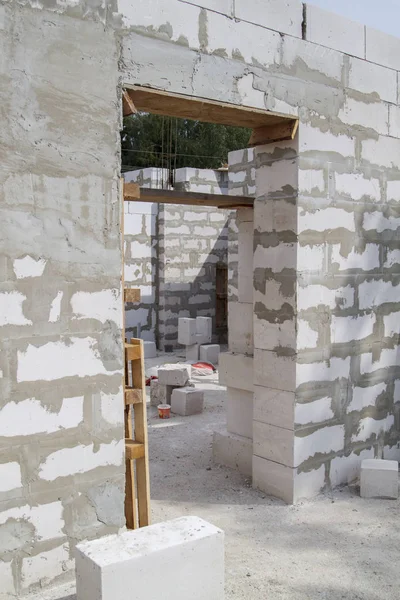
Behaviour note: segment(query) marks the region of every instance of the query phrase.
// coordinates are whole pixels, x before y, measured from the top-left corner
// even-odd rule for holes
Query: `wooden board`
[[[129,289],[131,288],[125,288],[124,291],[124,299],[125,303],[135,303],[140,302],[141,298],[141,294],[140,289],[135,288]]]
[[[124,117],[133,114],[137,113],[137,110],[132,99],[129,94],[125,89],[123,92],[122,98],[123,106],[123,115]]]
[[[129,182],[125,182],[124,185],[124,200],[129,201],[133,200],[137,200],[140,198],[141,192],[139,185],[136,183]]]
[[[207,99],[172,93],[161,90],[138,86],[132,86],[127,90],[137,110],[157,114],[228,125],[239,127],[253,128],[276,124],[293,118],[282,114],[266,110]]]
[[[137,404],[143,402],[143,394],[141,389],[134,388],[126,386],[125,389],[125,403],[126,405],[131,404]]]
[[[219,194],[214,194],[191,192],[168,190],[163,190],[144,188],[140,188],[140,202],[178,204],[192,206],[196,205],[203,206],[210,206],[220,208],[227,208],[231,209],[240,208],[251,208],[254,204],[254,198],[246,196],[238,196]],[[124,187],[124,195],[125,201],[138,199],[131,195],[130,188],[132,184],[126,183]],[[132,194],[137,194],[134,190]]]
[[[130,460],[134,460],[138,459],[143,458],[145,453],[144,444],[135,441],[131,439],[125,439],[125,446],[126,458]]]
[[[253,131],[249,141],[249,147],[259,146],[285,140],[293,140],[297,132],[298,126],[298,119],[292,119],[275,125],[271,125],[255,128]]]
[[[132,344],[133,343],[125,343],[126,360],[130,361],[139,360],[140,360],[141,356],[141,350],[140,346]]]

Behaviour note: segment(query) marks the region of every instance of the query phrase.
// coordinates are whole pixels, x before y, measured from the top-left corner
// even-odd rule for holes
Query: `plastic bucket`
[[[169,419],[170,417],[171,406],[167,404],[159,404],[158,406],[158,410],[159,418],[162,419]]]

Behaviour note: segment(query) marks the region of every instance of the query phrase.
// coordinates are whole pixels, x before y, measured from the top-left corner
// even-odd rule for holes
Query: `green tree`
[[[156,167],[175,168],[185,167],[208,168],[219,168],[228,161],[228,152],[247,147],[251,131],[245,128],[167,117],[146,113],[140,113],[124,118],[124,126],[121,134],[122,154],[122,170],[127,171],[135,168]]]

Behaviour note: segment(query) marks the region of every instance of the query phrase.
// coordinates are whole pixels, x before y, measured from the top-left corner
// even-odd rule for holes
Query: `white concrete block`
[[[340,208],[328,207],[330,208],[318,209],[313,212],[310,212],[303,209],[299,209],[298,226],[299,233],[310,230],[319,232],[330,231],[343,228],[354,233],[355,229],[354,212],[349,212]]]
[[[390,268],[394,266],[395,265],[400,265],[400,250],[395,249],[397,250],[390,250],[388,251],[386,260],[384,264],[384,268]]]
[[[363,228],[368,231],[369,230],[376,230],[379,234],[386,230],[390,230],[394,231],[400,228],[400,218],[396,217],[388,217],[384,216],[382,212],[377,211],[370,213],[365,213],[364,215]]]
[[[150,380],[150,402],[151,406],[155,406],[156,407],[160,404],[166,404],[166,395],[167,387],[159,383],[158,380]]]
[[[364,498],[381,498],[398,499],[398,462],[396,461],[377,459],[367,459],[362,461],[361,465],[360,488],[360,495]]]
[[[294,430],[286,429],[254,420],[253,425],[253,455],[266,459],[288,466],[294,467]]]
[[[238,227],[239,231],[238,236],[238,298],[240,302],[244,302],[251,303],[253,300],[253,251],[254,229],[254,225],[252,221],[238,223]]]
[[[1,587],[0,598],[7,600],[14,597],[16,593],[14,582],[12,567],[12,561],[8,562],[0,561],[0,575]]]
[[[227,428],[228,432],[251,439],[253,438],[253,393],[228,387],[227,392],[226,411],[227,409]]]
[[[373,313],[367,315],[352,317],[342,317],[332,316],[331,323],[331,341],[333,344],[340,343],[346,343],[366,338],[373,334],[374,327],[376,320],[376,315]]]
[[[318,345],[319,332],[314,329],[310,326],[309,322],[302,319],[297,319],[297,349],[300,350],[314,348]]]
[[[396,37],[370,27],[366,27],[366,59],[374,63],[400,71],[400,39]]]
[[[219,381],[221,385],[238,389],[253,392],[253,357],[247,356],[241,354],[225,353],[221,353],[219,361]]]
[[[254,268],[260,268],[265,267],[275,273],[280,273],[286,269],[296,269],[297,253],[297,244],[281,243],[278,246],[264,247],[258,244],[254,253]]]
[[[395,203],[400,202],[400,180],[395,180],[393,181],[388,181],[387,184],[387,198],[389,202],[393,202]]]
[[[287,0],[283,2],[280,0],[253,0],[249,2],[245,0],[235,0],[235,16],[237,19],[247,21],[282,33],[286,33],[299,38],[302,38],[302,4],[296,0]],[[253,35],[258,36],[257,31]]]
[[[0,464],[0,493],[5,492],[16,489],[22,487],[21,469],[19,463],[13,461],[13,462],[4,463]]]
[[[338,117],[344,123],[352,126],[356,125],[373,130],[383,135],[388,135],[389,131],[389,112],[388,105],[379,101],[372,103],[367,103],[350,98],[347,98],[344,105],[339,112]]]
[[[375,94],[379,96],[381,100],[395,104],[397,101],[397,81],[396,72],[392,70],[370,62],[356,58],[350,57],[349,70],[349,88],[360,92],[364,94]]]
[[[271,496],[279,498],[291,505],[294,500],[294,478],[295,470],[285,465],[253,455],[252,479],[253,487],[262,491]]]
[[[271,322],[266,319],[260,318],[256,315],[254,319],[254,347],[260,350],[266,350],[275,351],[277,347],[296,348],[296,323],[294,318],[289,317],[281,323],[277,322]],[[261,318],[262,316],[262,308],[261,310]],[[266,301],[269,299],[266,296]]]
[[[196,344],[187,345],[185,351],[186,349],[186,361],[190,363],[193,362],[197,362],[199,359],[199,344],[195,343]]]
[[[245,354],[252,354],[254,346],[253,333],[253,318],[254,312],[253,307],[253,303],[231,302],[228,309],[228,329],[229,347],[230,351]]]
[[[325,190],[325,185],[324,170],[316,170],[310,169],[306,170],[302,169],[299,169],[298,174],[298,188],[300,194],[307,194],[316,193],[323,194]],[[299,40],[295,40],[296,42]]]
[[[347,409],[347,412],[360,411],[370,406],[376,406],[376,401],[379,396],[386,391],[387,385],[386,383],[380,383],[367,387],[354,387],[353,390],[352,399]]]
[[[210,344],[212,340],[212,317],[196,317],[196,339],[198,344]]]
[[[332,133],[323,131],[308,124],[303,124],[302,128],[300,128],[299,137],[299,152],[317,151],[331,153],[335,153],[343,157],[352,157],[355,153],[355,145],[354,138],[348,137],[344,135],[336,135]]]
[[[216,344],[210,344],[206,345],[200,345],[200,360],[208,362],[214,365],[218,365],[219,359],[220,349],[220,345]]]
[[[157,356],[157,351],[155,342],[151,341],[145,341],[143,342],[144,352],[144,356],[146,359],[149,358],[156,358]]]
[[[11,325],[32,325],[32,321],[26,318],[23,313],[23,303],[28,299],[25,295],[16,291],[0,293],[0,326]]]
[[[373,281],[366,281],[359,285],[359,306],[361,310],[371,308],[375,306],[380,306],[386,303],[394,303],[398,302],[400,291],[400,284],[396,285],[389,281],[383,281],[379,279]]]
[[[367,179],[362,173],[352,173],[348,174],[344,173],[336,173],[335,178],[335,182],[336,192],[344,196],[348,196],[353,200],[360,200],[366,196],[370,199],[380,202],[381,193],[380,190],[380,183],[378,179],[374,178]]]
[[[214,432],[213,443],[213,458],[215,462],[236,470],[246,476],[252,476],[253,441],[251,439],[228,432]]]
[[[334,381],[343,378],[348,379],[350,375],[350,356],[344,359],[338,358],[332,358],[326,362],[319,362],[306,364],[297,364],[296,369],[296,380],[297,386],[314,381]]]
[[[306,3],[306,39],[311,42],[334,49],[347,54],[361,58],[365,58],[365,38],[364,25],[350,20],[336,14],[329,12],[311,4]]]
[[[183,387],[181,388],[177,388],[173,390],[171,400],[171,412],[183,416],[187,416],[203,412],[204,400],[204,391],[191,387]]]
[[[382,350],[379,357],[374,357],[372,353],[366,353],[361,355],[360,368],[360,372],[363,376],[363,374],[376,372],[376,371],[381,369],[385,369],[392,366],[396,366],[400,364],[400,346],[398,346],[393,349],[386,349]]]
[[[284,391],[294,391],[296,387],[296,363],[294,355],[279,355],[274,351],[264,350],[255,348],[254,355],[254,384],[275,389],[280,389]]]
[[[384,325],[384,333],[385,337],[392,337],[400,334],[400,311],[397,311],[383,317]]]
[[[301,404],[297,402],[295,408],[295,421],[296,425],[307,425],[320,423],[326,421],[328,421],[334,417],[334,414],[332,410],[332,398],[324,397],[323,398],[309,402]]]
[[[370,243],[371,244],[366,244],[364,252],[359,252],[352,250],[346,257],[341,254],[341,244],[335,244],[331,246],[331,262],[339,265],[339,271],[354,269],[358,269],[364,271],[370,271],[379,267],[380,263],[380,250],[379,245]]]
[[[223,531],[197,517],[183,517],[171,521],[163,522],[147,527],[79,544],[76,550],[77,600],[115,600],[121,598],[139,598],[143,600],[154,600],[159,597],[168,600],[224,600],[224,536]],[[182,577],[182,567],[190,573],[190,577]]]
[[[332,488],[342,484],[348,484],[358,479],[362,460],[374,457],[374,448],[361,451],[359,454],[353,453],[348,456],[338,457],[331,459],[329,476]]]
[[[325,246],[322,244],[316,244],[311,246],[305,245],[297,245],[297,270],[304,273],[304,272],[321,271],[323,270],[325,263]]]
[[[379,435],[383,435],[386,431],[387,432],[394,426],[395,422],[394,415],[389,415],[385,418],[379,420],[369,417],[362,419],[358,422],[358,426],[357,433],[352,435],[351,440],[353,442],[363,442],[368,440],[374,436],[376,439]]]
[[[323,464],[320,468],[305,472],[295,472],[294,479],[294,495],[293,502],[296,503],[302,499],[309,499],[315,497],[321,492],[325,485],[325,467]]]
[[[279,427],[294,430],[295,393],[254,385],[253,416],[255,421],[266,423]]]
[[[13,269],[17,279],[21,279],[33,277],[38,277],[42,276],[46,265],[47,261],[43,259],[39,259],[37,260],[32,257],[28,255],[23,258],[14,260],[13,265]]]
[[[83,422],[83,410],[84,396],[68,398],[63,400],[59,411],[51,410],[42,404],[38,399],[32,398],[18,402],[8,402],[0,411],[0,436],[9,437],[28,435],[33,435],[39,433],[51,433],[57,431],[76,427]]]
[[[65,477],[86,472],[101,466],[106,466],[110,465],[119,466],[123,463],[125,448],[123,439],[119,441],[113,441],[107,444],[105,443],[99,444],[95,451],[94,443],[85,446],[81,444],[71,448],[66,448],[58,450],[48,455],[40,465],[39,474],[40,478],[47,481],[53,481],[59,477]]]
[[[325,76],[340,82],[342,78],[343,58],[343,54],[334,50],[293,37],[285,36],[283,40],[283,57],[282,61],[284,65],[290,68],[294,68],[298,65],[301,70],[301,62],[305,63],[310,70],[319,72]]]
[[[122,320],[122,308],[121,293],[119,289],[108,289],[96,292],[86,292],[80,291],[75,293],[71,299],[71,306],[74,314],[72,318],[79,319],[94,319],[104,323],[109,320],[113,321],[119,326],[121,326]]]
[[[69,557],[69,552],[68,545],[65,544],[54,549],[42,552],[34,556],[23,558],[21,573],[23,584],[25,589],[31,585],[40,582],[42,586],[47,584],[56,577],[60,575],[73,566],[72,562]]]
[[[98,340],[91,337],[78,338],[70,337],[67,342],[62,341],[48,342],[40,346],[29,344],[25,351],[18,351],[18,355],[17,382],[28,381],[52,381],[66,377],[84,377],[88,376],[122,374],[122,370],[111,371],[106,369],[98,348]]]
[[[391,137],[381,136],[377,139],[369,139],[362,141],[362,159],[369,162],[373,165],[377,165],[382,167],[398,169],[398,157],[400,154],[400,139]]]
[[[117,394],[106,394],[100,390],[100,396],[101,410],[102,418],[110,424],[114,426],[123,425],[124,423],[124,398],[123,391],[121,386]]]
[[[336,425],[323,427],[307,435],[296,435],[294,445],[294,458],[295,466],[299,466],[305,461],[317,454],[328,454],[332,452],[338,452],[344,448],[345,436],[345,430],[344,425]]]
[[[191,366],[187,364],[181,363],[174,364],[165,364],[158,369],[158,380],[160,384],[166,385],[181,386],[183,387],[191,377]]]
[[[315,308],[320,305],[324,305],[330,307],[331,309],[340,308],[344,309],[352,307],[354,304],[354,289],[349,285],[343,288],[331,289],[321,285],[307,285],[304,287],[297,285],[297,304],[298,310],[307,310],[311,308]]]

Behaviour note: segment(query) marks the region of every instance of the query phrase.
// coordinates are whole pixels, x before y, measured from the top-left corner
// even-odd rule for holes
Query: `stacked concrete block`
[[[167,389],[166,385],[159,384],[159,380],[155,379],[150,381],[150,405],[156,407],[160,404],[167,404]]]
[[[380,498],[397,499],[399,495],[399,464],[397,461],[389,460],[367,459],[362,461],[361,465],[360,486],[360,495],[364,498]]]
[[[82,543],[76,549],[77,600],[87,600],[95,597],[102,600],[112,600],[123,597],[133,598],[138,596],[143,600],[151,600],[161,597],[171,600],[185,600],[189,598],[196,600],[224,600],[224,535],[221,530],[197,517],[181,518],[97,540]],[[181,572],[183,563],[190,570],[191,576],[180,585],[176,584]]]
[[[158,386],[154,386],[154,401],[152,401],[152,405],[156,405],[156,402],[159,397],[164,401],[161,403],[171,404],[173,393],[175,389],[194,385],[190,383],[191,369],[191,365],[177,363],[175,364],[166,364],[158,369]]]
[[[187,416],[200,413],[203,411],[204,401],[204,391],[192,387],[181,387],[173,390],[171,400],[171,412],[183,416]]]
[[[220,349],[220,345],[216,344],[206,344],[200,346],[200,355],[199,357],[201,361],[209,362],[214,365],[218,365],[219,359]]]
[[[208,354],[218,362],[219,346],[217,345],[210,346],[212,338],[212,318],[208,317],[196,317],[195,319],[187,318],[178,318],[178,342],[186,347],[186,358],[187,362],[198,362],[200,352],[203,357]],[[206,357],[201,360],[208,360]]]

